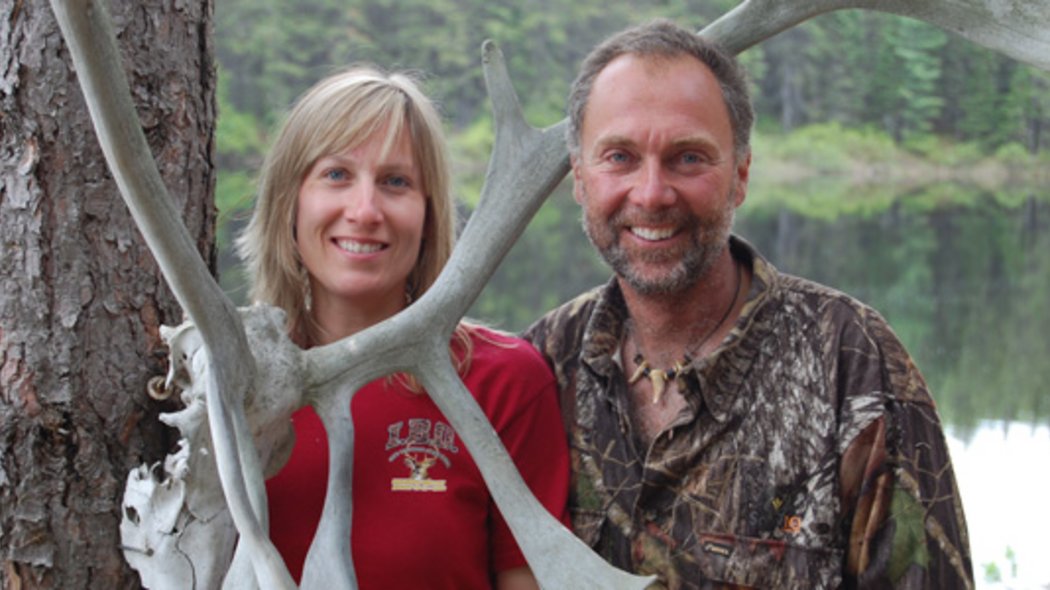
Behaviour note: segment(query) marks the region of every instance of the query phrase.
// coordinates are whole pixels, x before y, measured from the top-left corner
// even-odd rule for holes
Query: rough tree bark
[[[159,323],[178,324],[182,313],[168,289],[116,190],[102,155],[55,19],[46,2],[15,0],[0,3],[0,230],[3,246],[0,262],[0,588],[133,588],[140,584],[120,553],[119,507],[128,470],[144,461],[156,461],[168,450],[173,435],[156,420],[159,405],[145,396],[147,378],[163,371],[163,348],[157,331]],[[215,269],[213,150],[215,73],[211,37],[212,0],[111,2],[110,8],[137,110],[161,173],[203,258]]]

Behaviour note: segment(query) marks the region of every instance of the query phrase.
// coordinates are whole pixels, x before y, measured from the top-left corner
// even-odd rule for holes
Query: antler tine
[[[698,33],[718,43],[731,53],[737,54],[767,39],[812,17],[844,6],[844,2],[833,0],[819,0],[804,2],[769,0],[746,0]]]
[[[1004,2],[1000,0],[929,0],[918,2],[911,0],[856,0],[852,6],[886,12],[922,20],[1025,63],[1050,71],[1050,4],[1044,1],[1026,2]]]
[[[216,461],[232,516],[245,542],[257,548],[255,566],[260,578],[267,576],[287,588],[295,585],[255,516],[265,509],[261,472],[241,406],[229,403],[228,398],[242,399],[254,377],[254,363],[238,313],[207,271],[168,195],[152,157],[131,99],[105,4],[90,0],[51,0],[51,5],[71,55],[103,152],[123,197],[176,298],[198,328],[208,350],[212,365],[208,386],[208,419],[213,433]],[[255,483],[249,496],[244,479],[247,474]]]
[[[483,72],[496,126],[496,133],[497,137],[503,132],[509,131],[513,132],[528,133],[532,128],[524,119],[523,113],[516,93],[507,70],[502,52],[494,41],[487,39],[481,44]],[[508,145],[497,140],[494,146],[495,151]],[[491,165],[488,170],[489,175],[494,172]]]
[[[420,313],[429,315],[441,309],[440,317],[446,321],[445,330],[448,334],[480,293],[500,262],[524,230],[535,213],[569,170],[568,152],[564,142],[565,121],[541,130],[530,126],[525,120],[506,68],[502,53],[493,41],[487,41],[482,45],[484,73],[494,115],[495,141],[479,203],[464,229],[457,246],[445,270],[432,289],[419,301]]]
[[[420,378],[433,399],[470,451],[493,497],[541,586],[548,589],[642,590],[655,580],[655,576],[637,576],[615,568],[598,555],[550,514],[530,492],[485,415],[464,386],[443,352],[430,350],[421,363],[427,370],[420,372]]]
[[[805,2],[786,0],[747,0],[702,30],[700,34],[718,42],[733,53],[739,53],[781,32],[817,15],[840,9],[855,8],[879,11],[918,19],[955,33],[971,41],[1045,70],[1050,70],[1050,6],[1044,2],[1016,2],[1008,3],[992,0],[812,0]]]

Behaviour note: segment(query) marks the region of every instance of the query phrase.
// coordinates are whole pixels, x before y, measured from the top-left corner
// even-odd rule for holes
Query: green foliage
[[[1024,146],[1015,142],[1011,142],[1001,145],[995,152],[993,157],[1010,165],[1024,165],[1029,164],[1033,160],[1032,156]]]
[[[242,171],[228,171],[219,174],[216,185],[216,203],[220,216],[228,216],[249,207],[255,187],[253,178],[249,173]]]
[[[756,153],[760,148],[765,156],[781,160],[789,160],[818,173],[835,173],[848,169],[852,161],[872,163],[881,162],[892,162],[900,156],[900,151],[886,134],[869,127],[848,128],[837,122],[829,122],[802,127],[789,134],[774,137],[756,136]]]
[[[229,79],[224,70],[220,69],[217,97],[218,107],[218,117],[216,135],[216,146],[220,159],[220,166],[226,169],[249,166],[259,159],[265,148],[264,134],[256,117],[240,110],[229,101]]]
[[[937,86],[941,76],[941,59],[937,52],[946,42],[945,33],[931,26],[911,19],[896,19],[886,29],[887,46],[893,48],[889,59],[890,69],[898,74],[893,78],[894,87],[890,92],[890,105],[892,109],[886,116],[894,137],[901,139],[930,130],[944,103],[944,98],[937,93]]]
[[[217,179],[215,192],[216,198],[216,205],[219,212],[217,238],[218,247],[221,252],[232,252],[233,246],[234,233],[240,221],[247,218],[255,188],[254,181],[250,175],[242,171],[226,171],[219,174]]]
[[[456,193],[460,200],[471,208],[476,207],[481,191],[485,173],[494,138],[494,132],[491,116],[480,117],[471,125],[451,136],[450,146],[456,182]]]
[[[989,583],[994,583],[996,584],[1004,582],[1004,574],[997,562],[988,562],[983,564],[984,572],[984,580]],[[1006,565],[1009,569],[1010,574],[1009,579],[1013,580],[1017,580],[1018,567],[1015,553],[1012,548],[1008,546],[1005,551],[1004,557],[1006,561]]]
[[[952,167],[959,167],[972,165],[981,160],[985,153],[977,142],[950,142],[941,137],[930,135],[919,135],[908,138],[902,145],[910,153],[931,163]]]
[[[1002,575],[997,564],[994,562],[989,562],[984,564],[984,578],[987,583],[998,583],[1002,581]]]

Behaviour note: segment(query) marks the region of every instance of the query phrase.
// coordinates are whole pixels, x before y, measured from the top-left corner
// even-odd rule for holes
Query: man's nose
[[[658,159],[653,158],[644,160],[638,171],[638,181],[632,192],[632,200],[638,205],[645,208],[654,209],[666,207],[673,204],[675,198],[674,191],[667,178],[667,173],[662,164]]]

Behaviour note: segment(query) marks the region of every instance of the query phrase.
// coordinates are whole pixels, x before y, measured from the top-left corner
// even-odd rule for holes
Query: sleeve
[[[865,339],[877,348],[879,386],[886,393],[880,415],[866,424],[846,446],[840,464],[843,504],[849,519],[849,544],[845,575],[846,587],[915,589],[926,588],[973,588],[974,584],[966,525],[959,494],[941,423],[924,380],[903,346],[881,318],[875,318]],[[872,368],[853,368],[862,373]]]
[[[493,416],[493,422],[502,441],[527,485],[541,504],[564,525],[568,526],[567,502],[569,481],[569,462],[566,436],[562,429],[554,378],[544,362],[529,344],[520,340],[517,348],[506,351],[505,357],[518,357],[501,371],[505,382],[499,395],[514,403],[503,404],[502,415]],[[527,565],[525,560],[511,532],[494,501],[490,501],[492,551],[491,555],[493,571],[501,571]]]

